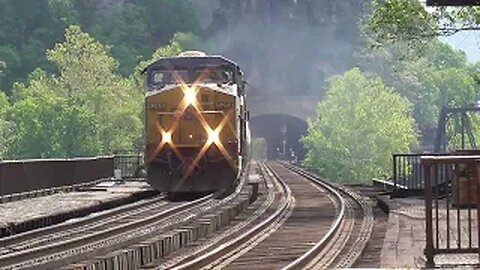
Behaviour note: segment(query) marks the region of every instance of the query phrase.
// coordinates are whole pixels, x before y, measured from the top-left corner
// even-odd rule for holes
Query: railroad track
[[[312,181],[319,183],[322,182],[328,185],[335,190],[341,195],[345,209],[343,217],[338,216],[339,223],[335,233],[330,237],[330,241],[317,245],[317,255],[315,259],[310,260],[315,252],[312,248],[309,255],[308,253],[297,261],[298,265],[292,264],[288,266],[291,268],[304,265],[308,268],[321,268],[325,269],[340,268],[351,268],[359,258],[367,243],[373,231],[374,221],[373,209],[369,203],[367,198],[364,198],[351,190],[345,187],[322,181],[321,178],[314,174],[291,165],[285,165],[290,169]]]
[[[233,219],[235,215],[242,211],[253,197],[252,190],[246,188],[244,176],[233,193],[220,200],[211,194],[191,202],[167,202],[164,196],[159,196],[134,203],[86,217],[74,221],[23,233],[0,239],[0,269],[68,269],[137,269],[142,266],[182,247],[196,237],[213,233]],[[197,222],[197,227],[190,224]],[[124,250],[127,254],[122,254]]]
[[[160,196],[82,219],[72,223],[65,223],[0,239],[0,269],[22,269],[31,267],[37,269],[54,269],[69,263],[84,259],[97,253],[117,249],[148,236],[150,232],[166,228],[181,219],[182,214],[188,213],[187,217],[213,201],[213,195],[209,195],[195,201],[186,203],[168,203]]]
[[[39,195],[35,198],[31,197],[19,197],[16,201],[0,202],[0,239],[21,233],[61,223],[70,220],[84,217],[97,212],[101,212],[135,202],[144,199],[152,197],[158,193],[153,190],[148,188],[148,184],[143,181],[127,181],[123,183],[108,181],[104,187],[99,182],[101,181],[95,181],[89,183],[80,185],[42,190],[33,191],[28,193]],[[98,182],[99,186],[90,186]],[[15,194],[5,196],[14,196]],[[21,201],[19,198],[25,198]]]
[[[235,217],[245,206],[246,193],[239,195],[244,184],[240,185],[236,192],[223,200],[215,200],[211,195],[189,203],[168,203],[160,196],[128,205],[70,223],[66,223],[20,234],[0,240],[0,269],[32,268],[39,269],[56,269],[62,266],[104,256],[95,263],[77,264],[61,269],[159,269],[166,268],[187,269],[210,268],[244,269],[259,268],[277,269],[322,268],[340,268],[352,266],[363,250],[372,231],[373,217],[370,205],[359,196],[345,188],[325,183],[312,174],[287,164],[272,163],[258,167],[264,186],[258,200],[245,210],[239,219]],[[115,251],[129,250],[125,256],[107,257]],[[171,235],[170,240],[157,240],[163,235]],[[208,227],[208,232],[198,233]],[[232,203],[236,200],[244,206]],[[166,241],[170,245],[166,251]]]
[[[52,242],[59,241],[80,235],[88,231],[99,231],[103,230],[114,222],[122,222],[122,219],[129,218],[130,215],[136,216],[156,207],[165,207],[167,203],[164,196],[157,196],[157,197],[122,206],[111,210],[93,214],[85,218],[77,219],[76,221],[64,223],[31,231],[26,232],[5,238],[0,239],[0,256],[4,256],[13,253],[38,247]]]
[[[265,209],[259,209],[254,216],[254,221],[250,218],[236,225],[236,229],[225,234],[223,240],[217,241],[215,246],[207,245],[203,248],[197,248],[194,254],[184,255],[182,260],[173,259],[174,263],[164,263],[157,268],[194,269],[204,268],[209,269],[278,269],[283,268],[288,269],[315,268],[326,269],[351,267],[360,255],[370,236],[373,226],[373,214],[370,205],[361,197],[345,188],[333,185],[323,181],[316,176],[301,169],[287,164],[272,163],[261,166],[265,176],[275,187],[274,197],[269,204],[264,204]]]

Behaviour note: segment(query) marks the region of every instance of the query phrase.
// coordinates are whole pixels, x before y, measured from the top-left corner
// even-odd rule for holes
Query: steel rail
[[[335,211],[325,228],[327,232],[321,236],[320,240],[307,250],[297,255],[284,269],[297,269],[319,267],[319,257],[335,240],[344,230],[346,234],[340,245],[339,253],[324,255],[333,257],[327,265],[334,263],[339,264],[337,258],[341,258],[340,265],[350,265],[342,254],[348,254],[348,262],[355,262],[366,244],[364,235],[369,237],[371,230],[365,217],[359,226],[346,220],[355,212],[353,205],[357,203],[367,216],[365,203],[359,196],[349,190],[327,182],[315,175],[298,167],[283,163],[281,165],[302,177],[316,186],[323,189],[335,206]],[[190,261],[179,262],[168,267],[174,269],[184,269],[215,268],[224,267],[239,258],[249,250],[248,245],[262,242],[270,237],[270,233],[279,229],[290,216],[295,199],[285,180],[280,177],[279,173],[266,164],[262,164],[261,168],[264,172],[264,176],[268,175],[272,179],[276,180],[276,185],[280,187],[280,197],[275,200],[282,200],[274,213],[268,216],[258,224],[254,225],[248,230],[232,239],[228,239],[212,250],[198,253],[189,257]],[[359,233],[363,238],[353,238],[352,233],[360,227]],[[268,231],[267,235],[263,235]]]
[[[0,267],[4,267],[14,265],[26,261],[45,256],[51,254],[55,254],[66,250],[70,250],[79,247],[118,235],[134,230],[136,228],[144,227],[150,224],[159,222],[161,220],[171,216],[185,211],[192,207],[206,204],[213,200],[213,194],[197,199],[197,200],[180,205],[140,220],[135,220],[128,223],[119,225],[105,230],[92,233],[85,236],[78,237],[55,243],[48,245],[5,255],[0,257]]]
[[[280,163],[285,167],[293,171],[316,184],[321,186],[326,189],[332,194],[334,195],[337,200],[340,204],[340,210],[333,223],[326,235],[314,246],[308,251],[291,263],[283,269],[299,269],[304,267],[309,264],[328,243],[338,230],[340,227],[341,223],[344,219],[345,215],[346,202],[342,195],[333,187],[329,184],[318,179],[304,172],[299,170],[294,167],[289,166],[284,163]]]
[[[73,222],[65,222],[41,228],[5,237],[0,239],[0,248],[8,248],[12,245],[31,240],[37,237],[46,236],[44,235],[55,233],[60,230],[65,231],[74,229],[78,227],[84,226],[90,223],[95,223],[112,217],[118,215],[148,206],[164,200],[167,197],[163,195],[152,198],[124,205],[108,210],[101,211],[97,214],[93,213],[87,216],[78,219]]]
[[[339,188],[332,184],[322,180],[318,176],[314,174],[304,170],[296,166],[286,163],[280,163],[285,167],[302,176],[309,180],[318,184],[327,189],[338,198],[339,198],[342,203],[342,215],[337,216],[334,225],[330,229],[327,235],[326,235],[313,247],[307,252],[293,262],[288,265],[282,269],[300,269],[305,267],[311,263],[325,247],[329,242],[329,241],[336,233],[340,227],[345,211],[345,207],[346,203],[344,197],[337,190],[337,189],[344,193],[354,201],[358,203],[362,208],[363,211],[365,211],[363,203],[359,201],[357,197],[344,190],[339,189]]]
[[[70,238],[64,237],[67,240],[55,242],[51,244],[40,247],[35,247],[28,250],[20,250],[13,248],[15,253],[0,255],[0,268],[7,267],[21,267],[47,269],[87,259],[91,256],[104,252],[125,247],[143,239],[157,230],[162,226],[161,222],[164,220],[169,222],[165,228],[169,228],[192,218],[196,216],[200,213],[221,207],[238,197],[242,190],[246,181],[245,174],[242,174],[234,192],[221,200],[216,197],[219,194],[212,194],[188,203],[177,206],[171,206],[172,208],[162,212],[144,218],[140,212],[134,214],[143,217],[138,220],[131,221],[131,218],[126,218],[124,213],[120,219],[129,223],[118,225],[118,221],[113,228],[106,228],[105,224],[93,224],[103,229],[98,231],[87,229],[88,235],[76,236],[69,234]],[[57,232],[53,230],[53,237],[56,234],[69,233],[69,230]],[[96,216],[91,218],[100,222],[102,218],[101,216]],[[42,236],[41,240],[45,239],[44,233],[36,232],[37,234]],[[78,233],[79,229],[74,227],[74,234]],[[143,212],[152,211],[152,209],[148,209]],[[250,168],[249,163],[246,168]]]
[[[272,170],[266,164],[260,163],[261,167],[273,175],[274,178],[279,182],[283,192],[282,192],[287,197],[283,204],[271,215],[265,220],[249,230],[245,233],[207,253],[193,260],[173,267],[172,269],[198,269],[225,255],[244,244],[246,242],[277,221],[288,211],[289,207],[293,202],[293,196],[291,191],[287,184]]]
[[[281,186],[287,198],[281,206],[271,215],[268,218],[246,232],[231,240],[211,251],[191,261],[177,265],[172,269],[197,269],[205,266],[223,257],[229,256],[228,254],[233,252],[262,232],[267,228],[272,226],[285,215],[291,205],[292,192],[284,180],[268,165],[262,164],[265,168]],[[298,172],[282,164],[285,167],[297,173],[306,179],[323,188],[333,195],[333,199],[338,202],[338,209],[334,219],[328,231],[319,242],[300,257],[285,267],[284,269],[299,269],[304,267],[311,263],[336,234],[341,227],[341,225],[345,218],[346,208],[346,202],[343,196],[332,186],[307,174]]]

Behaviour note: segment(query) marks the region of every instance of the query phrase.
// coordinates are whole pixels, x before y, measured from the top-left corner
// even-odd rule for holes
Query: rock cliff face
[[[332,75],[343,72],[354,66],[354,53],[360,44],[360,40],[357,25],[362,13],[364,0],[205,0],[192,2],[199,13],[199,18],[204,34],[208,41],[207,52],[214,54],[222,54],[238,62],[244,69],[251,86],[250,94],[315,94],[322,95],[326,79]]]

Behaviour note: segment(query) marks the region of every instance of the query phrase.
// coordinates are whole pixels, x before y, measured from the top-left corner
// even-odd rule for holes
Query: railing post
[[[475,177],[477,182],[476,187],[476,191],[477,197],[476,195],[477,211],[477,225],[478,239],[480,239],[480,167],[480,160],[476,160],[475,163]],[[478,245],[478,253],[480,257],[480,242]]]
[[[3,174],[3,168],[5,167],[3,162],[1,160],[0,162],[0,196],[4,195],[3,184],[4,184],[3,181],[4,181],[3,176],[4,172]]]
[[[392,195],[395,191],[396,193],[397,185],[397,169],[396,156],[398,155],[394,154],[393,155],[393,179],[394,185],[392,193]]]
[[[425,253],[427,260],[427,267],[434,267],[434,255],[433,238],[432,203],[432,196],[431,175],[432,161],[426,160],[427,161],[422,160],[421,162],[425,169],[425,205],[426,227],[425,225],[426,231],[426,244]]]

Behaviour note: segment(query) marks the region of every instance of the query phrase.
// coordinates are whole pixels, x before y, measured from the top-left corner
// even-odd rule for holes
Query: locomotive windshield
[[[154,70],[150,72],[149,81],[149,85],[156,87],[154,88],[161,87],[160,88],[168,84],[172,84],[185,83],[189,84],[194,83],[208,83],[225,84],[229,84],[234,82],[234,75],[233,71],[224,67],[220,66],[213,67],[209,66],[210,67],[200,67],[195,69],[191,71],[185,69],[167,70]]]
[[[195,76],[197,83],[228,83],[233,82],[233,72],[230,70],[224,67],[219,66],[221,67],[205,67],[197,68],[195,71]]]
[[[177,83],[184,82],[188,82],[189,80],[189,74],[188,70],[154,70],[151,74],[151,83],[154,85],[161,85]]]

